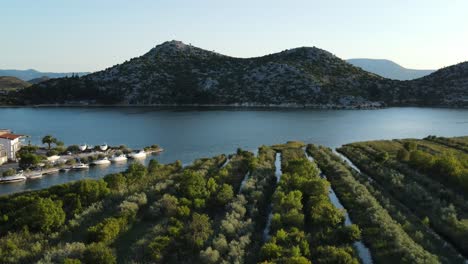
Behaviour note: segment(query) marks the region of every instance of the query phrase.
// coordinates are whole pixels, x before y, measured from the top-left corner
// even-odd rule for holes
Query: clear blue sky
[[[393,60],[406,67],[424,69],[438,68],[468,60],[468,0],[394,0],[390,1],[366,0],[329,0],[325,1],[303,0],[238,0],[234,1],[214,0],[152,0],[136,0],[0,0],[0,69],[10,68],[21,69],[33,68],[44,71],[93,71],[105,68],[143,54],[156,45],[165,41],[174,39],[228,55],[242,57],[258,56],[300,46],[316,46],[329,51],[342,58],[384,58]]]

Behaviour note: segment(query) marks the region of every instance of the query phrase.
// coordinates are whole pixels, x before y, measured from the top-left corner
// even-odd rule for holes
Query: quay
[[[107,144],[105,150],[97,148],[92,148],[91,150],[85,149],[71,153],[70,151],[66,151],[64,155],[54,155],[49,157],[30,169],[23,171],[19,171],[19,162],[11,162],[0,166],[0,183],[8,183],[7,179],[4,174],[2,178],[2,171],[10,170],[14,170],[19,177],[23,177],[23,180],[35,180],[47,175],[57,174],[62,171],[67,172],[65,171],[80,169],[88,169],[90,164],[98,166],[102,164],[110,164],[111,162],[126,162],[127,158],[132,159],[143,159],[147,157],[147,155],[155,155],[164,151],[164,149],[156,145],[146,147],[139,152],[135,152],[128,148],[124,147],[107,147]],[[112,157],[124,157],[117,161],[113,160]],[[106,161],[106,163],[99,163],[99,161]]]

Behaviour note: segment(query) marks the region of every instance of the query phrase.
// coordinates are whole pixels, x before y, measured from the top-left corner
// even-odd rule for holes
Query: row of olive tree
[[[339,157],[333,154],[331,150],[326,148],[309,145],[307,148],[308,153],[314,157],[320,167],[327,175],[341,201],[347,209],[354,222],[358,224],[361,229],[364,242],[368,245],[371,250],[373,259],[378,263],[439,263],[438,258],[425,250],[418,244],[412,240],[399,224],[394,221],[388,213],[369,192],[366,187],[357,181],[353,176],[348,167],[339,162]]]
[[[353,251],[352,243],[360,238],[360,230],[356,225],[344,226],[345,219],[344,213],[333,205],[328,197],[329,185],[326,179],[321,178],[317,167],[306,159],[302,148],[286,148],[281,151],[282,155],[282,168],[283,174],[274,195],[273,202],[273,213],[271,231],[274,235],[269,242],[264,245],[263,250],[267,260],[280,261],[297,261],[306,263],[308,259],[318,263],[355,263],[359,262]]]
[[[375,178],[381,184],[385,185],[395,198],[404,204],[409,208],[422,220],[427,219],[434,230],[455,245],[464,254],[468,254],[468,245],[467,241],[468,233],[468,216],[466,212],[468,211],[468,205],[463,197],[455,193],[438,182],[424,176],[396,163],[388,162],[384,163],[376,162],[371,153],[359,148],[348,145],[339,150],[344,153],[364,171]]]
[[[239,193],[227,207],[226,212],[218,227],[215,231],[213,238],[206,248],[200,252],[200,259],[205,263],[244,263],[247,259],[251,260],[255,257],[253,254],[258,245],[255,242],[255,238],[259,235],[256,231],[260,230],[264,222],[263,217],[266,209],[265,206],[271,195],[268,195],[273,187],[274,181],[274,175],[273,171],[274,163],[274,152],[271,148],[263,147],[259,151],[259,156],[254,158],[250,157],[249,175]],[[257,205],[263,206],[260,209]]]

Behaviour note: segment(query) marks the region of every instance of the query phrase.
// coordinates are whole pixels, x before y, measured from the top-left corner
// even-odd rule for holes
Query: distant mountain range
[[[9,76],[16,77],[24,81],[29,81],[33,79],[44,77],[53,78],[59,78],[67,76],[71,76],[74,74],[80,76],[86,75],[90,73],[88,72],[64,73],[46,72],[40,72],[36,70],[32,69],[24,70],[17,70],[11,69],[1,70],[0,68],[0,76]]]
[[[80,77],[59,78],[41,82],[11,96],[17,104],[113,104],[136,105],[219,105],[264,106],[369,108],[390,105],[468,106],[468,63],[463,63],[442,69],[425,77],[412,81],[402,81],[389,79],[356,67],[326,51],[315,47],[300,47],[260,57],[248,58],[236,58],[201,49],[178,41],[169,41],[157,46],[144,55],[95,73]]]
[[[405,68],[398,64],[392,61],[383,59],[371,59],[360,58],[356,59],[349,59],[346,61],[357,67],[359,67],[366,71],[371,72],[386,78],[400,80],[410,80],[419,78],[431,74],[436,70],[423,70],[409,69]]]

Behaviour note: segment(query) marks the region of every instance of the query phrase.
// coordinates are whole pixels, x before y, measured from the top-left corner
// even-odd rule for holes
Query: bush
[[[105,245],[101,243],[93,243],[88,246],[87,247],[84,253],[84,262],[86,263],[101,264],[115,264],[117,263],[116,258],[111,249],[109,248]]]
[[[50,151],[49,149],[46,153],[46,156],[49,157],[56,155],[58,155],[58,152],[56,150],[52,149]]]
[[[378,152],[378,156],[377,154],[375,160],[378,162],[384,162],[388,160],[389,159],[389,155],[388,152],[380,152],[379,154]]]
[[[104,221],[96,225],[89,228],[88,231],[89,232],[88,236],[90,241],[107,243],[111,242],[119,235],[121,231],[126,225],[125,219],[119,218],[111,217],[104,219]]]
[[[417,149],[417,144],[415,142],[409,141],[410,142],[406,142],[403,144],[405,149],[410,152],[418,150]]]
[[[35,202],[28,207],[24,214],[19,221],[23,221],[23,224],[27,225],[32,230],[47,232],[54,230],[61,226],[65,220],[65,213],[62,208],[62,201],[54,201],[49,198],[38,198]]]
[[[409,162],[411,166],[415,167],[423,171],[428,171],[433,166],[434,162],[433,156],[430,154],[418,150],[416,151],[412,151],[410,154],[410,158]]]
[[[19,166],[24,169],[28,168],[32,166],[36,165],[42,161],[42,157],[36,154],[25,152],[27,153],[20,153],[19,156]]]
[[[404,148],[400,149],[397,153],[397,160],[404,162],[406,162],[410,160],[410,152]]]
[[[1,174],[5,177],[8,176],[12,176],[16,174],[16,170],[12,168],[8,169]]]
[[[195,213],[192,215],[192,219],[188,226],[187,234],[187,238],[190,244],[197,248],[201,248],[205,243],[213,232],[211,225],[209,215]]]
[[[69,146],[68,146],[66,150],[71,152],[72,153],[79,153],[80,151],[80,149],[78,145],[71,145]]]

